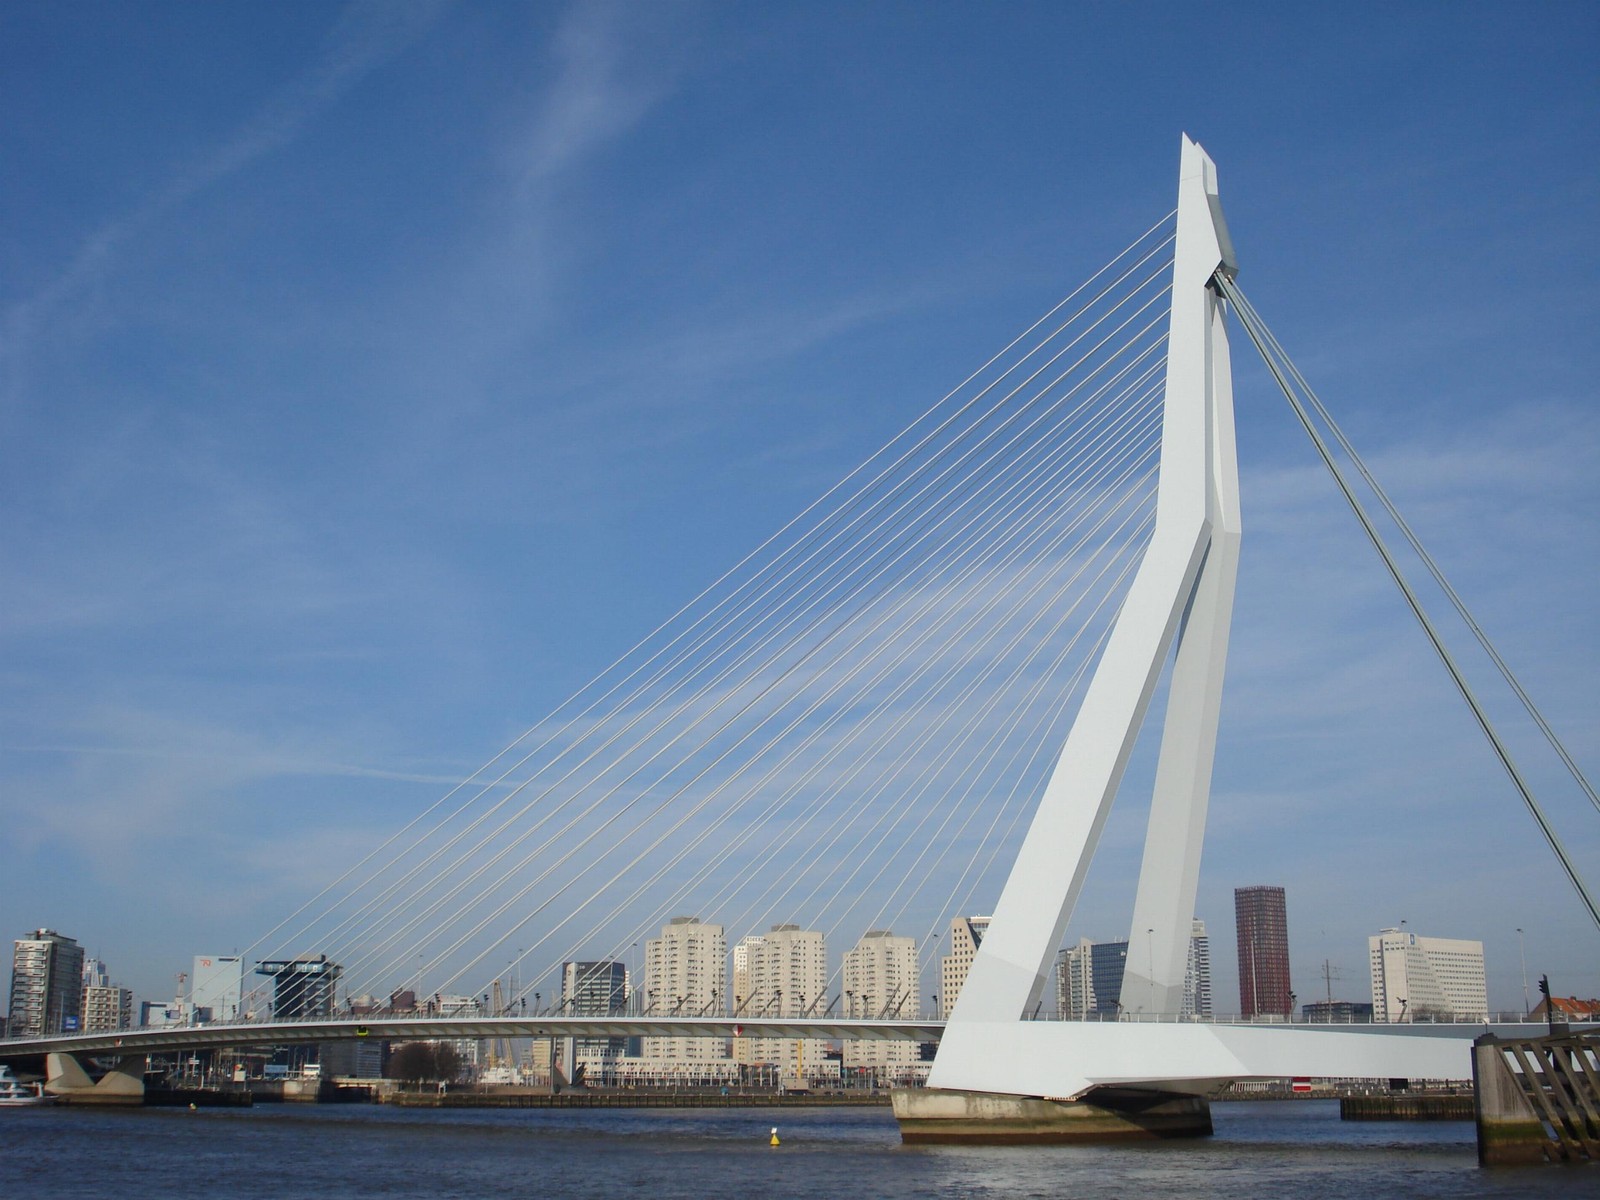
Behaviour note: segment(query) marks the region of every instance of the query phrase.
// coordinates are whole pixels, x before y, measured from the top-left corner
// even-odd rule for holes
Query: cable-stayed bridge
[[[1338,463],[1337,445],[1432,571],[1434,566],[1242,293],[1211,160],[1185,138],[1177,207],[877,453],[497,756],[249,947],[252,960],[333,963],[327,999],[393,1011],[401,994],[474,997],[507,979],[506,1016],[319,1018],[14,1043],[0,1053],[107,1053],[364,1036],[602,1036],[939,1040],[927,1092],[901,1099],[908,1136],[1048,1125],[1035,1103],[1121,1095],[1199,1097],[1231,1078],[1294,1075],[1465,1077],[1473,1025],[1309,1027],[1181,1020],[1188,936],[1196,896],[1241,537],[1228,323],[1241,323],[1289,398],[1591,915],[1600,913],[1559,836]],[[1053,964],[1161,678],[1167,697],[1122,991],[1127,1022],[1038,1021]],[[755,968],[771,935],[798,927],[836,943],[870,931],[911,930],[915,964],[868,993],[822,953],[797,986]],[[563,963],[626,963],[630,996],[613,1012],[555,1011]],[[958,991],[924,982],[952,916],[993,912]],[[697,913],[718,965],[693,976],[666,962],[664,922]],[[1492,646],[1491,657],[1590,802],[1600,801]],[[1209,1127],[1199,1101],[1172,1112],[1171,1130]]]

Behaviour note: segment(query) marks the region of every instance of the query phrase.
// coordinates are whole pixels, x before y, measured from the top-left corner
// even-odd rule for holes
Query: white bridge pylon
[[[1358,1045],[1340,1031],[1133,1023],[1031,1022],[1164,664],[1173,655],[1167,706],[1121,995],[1124,1016],[1175,1019],[1179,1013],[1213,763],[1239,550],[1240,526],[1226,305],[1213,282],[1238,268],[1220,206],[1215,165],[1187,136],[1182,144],[1156,520],[1151,539],[948,1022],[929,1081],[932,1087],[1072,1099],[1099,1085],[1136,1084],[1199,1092],[1226,1078],[1291,1074],[1462,1077],[1471,1072],[1466,1041],[1365,1036]]]

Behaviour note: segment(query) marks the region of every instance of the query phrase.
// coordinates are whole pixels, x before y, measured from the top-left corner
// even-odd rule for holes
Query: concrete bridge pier
[[[1212,1135],[1213,1129],[1208,1101],[1202,1097],[1135,1088],[1096,1088],[1083,1099],[1074,1101],[938,1088],[894,1089],[890,1100],[905,1143],[1021,1144],[1105,1143]]]
[[[146,1055],[126,1055],[98,1081],[91,1080],[81,1061],[71,1053],[52,1052],[47,1055],[47,1080],[44,1090],[63,1102],[74,1104],[138,1106],[143,1104],[145,1091],[144,1084]]]
[[[1600,1161],[1600,1034],[1592,1030],[1530,1038],[1500,1038],[1490,1034],[1475,1040],[1472,1059],[1479,1161],[1484,1167],[1553,1161],[1564,1162]]]

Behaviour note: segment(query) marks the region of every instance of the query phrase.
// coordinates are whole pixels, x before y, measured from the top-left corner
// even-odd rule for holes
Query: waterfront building
[[[1208,1019],[1213,1016],[1209,943],[1204,921],[1196,918],[1192,922],[1185,977],[1181,1014],[1186,1019]]]
[[[256,973],[267,976],[273,980],[273,1018],[280,1021],[325,1019],[332,1016],[335,1008],[335,994],[341,971],[339,964],[332,962],[324,954],[313,957],[308,955],[291,959],[258,962]]]
[[[851,1019],[894,1018],[917,1015],[919,972],[914,938],[895,935],[887,929],[867,932],[844,957],[842,971],[844,1016]],[[842,1066],[847,1069],[890,1072],[917,1061],[917,1046],[905,1040],[847,1039],[842,1044]]]
[[[619,1016],[625,1014],[629,992],[629,980],[626,964],[616,960],[563,963],[560,1014],[567,1016]],[[565,1064],[574,1070],[581,1068],[589,1080],[606,1081],[614,1077],[616,1061],[628,1052],[627,1039],[622,1037],[568,1039],[570,1054],[564,1056]]]
[[[1488,1012],[1482,941],[1428,937],[1389,927],[1368,940],[1374,1020],[1381,1022],[1457,1021],[1472,1022],[1487,1020]]]
[[[95,984],[84,988],[81,1008],[82,1014],[82,1028],[84,1032],[104,1032],[128,1029],[132,1026],[133,1006],[133,994],[131,989],[109,984],[103,985]]]
[[[655,1015],[715,1016],[725,1012],[727,953],[724,927],[703,921],[695,915],[672,918],[657,937],[646,942],[645,959],[644,1004]],[[639,1055],[651,1063],[701,1064],[728,1060],[727,1040],[721,1038],[645,1038]]]
[[[1063,948],[1058,954],[1057,971],[1057,1010],[1059,1018],[1070,1020],[1085,1020],[1095,1009],[1095,1003],[1091,962],[1093,943],[1087,938],[1081,938],[1076,946]]]
[[[354,1039],[345,1041],[325,1043],[319,1047],[318,1057],[321,1074],[324,1078],[378,1079],[383,1077],[386,1057],[387,1043],[370,1039]]]
[[[1285,891],[1283,887],[1262,885],[1234,889],[1240,998],[1240,1012],[1247,1017],[1262,1015],[1290,1016],[1293,1007],[1288,946]]]
[[[147,1000],[139,1003],[139,1028],[159,1028],[189,1024],[189,1010],[186,1001],[153,1001]]]
[[[1373,1023],[1374,1006],[1369,1003],[1330,1000],[1309,1003],[1302,1006],[1302,1016],[1308,1023],[1331,1024]]]
[[[1115,1018],[1122,1012],[1121,994],[1128,948],[1128,940],[1089,943],[1089,967],[1091,991],[1093,999],[1091,1013],[1100,1019]]]
[[[1062,949],[1057,956],[1056,1002],[1058,1015],[1066,1020],[1115,1019],[1127,1008],[1121,997],[1128,947],[1128,940],[1097,942],[1081,937],[1076,945]],[[1209,942],[1203,920],[1192,921],[1186,964],[1181,1014],[1186,1018],[1208,1018],[1212,1016],[1211,979]]]
[[[731,953],[731,984],[733,996],[733,1016],[744,1016],[751,996],[749,968],[749,956],[752,947],[762,944],[765,939],[760,935],[748,935],[736,944]]]
[[[200,1021],[233,1022],[240,1018],[243,993],[244,966],[242,957],[222,955],[196,955],[193,960],[190,998]]]
[[[423,1005],[423,1015],[436,1017],[473,1018],[485,1015],[484,1006],[479,997],[454,994],[434,993]],[[480,1060],[480,1043],[478,1039],[461,1038],[457,1039],[438,1039],[436,1044],[451,1046],[456,1050],[463,1065],[475,1071]]]
[[[85,953],[76,940],[48,929],[38,929],[31,937],[15,940],[8,1012],[8,1035],[14,1037],[38,1036],[77,1031],[81,1028]]]
[[[793,923],[774,925],[759,943],[749,945],[747,958],[750,993],[744,1012],[751,1018],[819,1016],[827,1008],[826,989],[828,979],[824,933],[802,929]],[[826,1042],[820,1039],[739,1038],[750,1045],[740,1048],[746,1056],[742,1061],[772,1066],[782,1078],[800,1082],[823,1069]]]
[[[940,1017],[947,1019],[953,1010],[984,934],[991,920],[990,916],[967,916],[952,918],[950,933],[950,953],[941,959],[940,984]]]
[[[753,993],[750,977],[750,955],[753,948],[764,944],[765,938],[760,935],[747,935],[734,946],[731,953],[731,968],[732,1014],[736,1017],[753,1015],[757,1011],[754,1006],[757,1000]],[[731,1056],[736,1063],[750,1065],[756,1062],[756,1045],[753,1039],[736,1037],[731,1043]]]

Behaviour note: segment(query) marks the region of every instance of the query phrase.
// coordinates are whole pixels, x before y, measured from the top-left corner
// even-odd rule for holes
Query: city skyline
[[[1240,12],[1168,13],[1152,44],[1137,12],[1032,10],[973,26],[960,5],[864,16],[844,30],[817,13],[708,7],[682,19],[611,6],[327,8],[286,5],[252,10],[12,11],[0,51],[29,130],[9,145],[3,321],[0,632],[10,684],[0,716],[0,816],[8,832],[0,905],[14,929],[66,929],[142,997],[163,996],[200,950],[243,951],[825,489],[1168,208],[1181,129],[1216,157],[1245,287],[1355,438],[1591,775],[1600,754],[1590,571],[1600,552],[1593,238],[1592,18],[1550,7],[1534,22],[1483,7],[1449,23],[1427,10],[1281,17],[1314,51],[1288,64]],[[1568,995],[1600,993],[1600,941],[1247,350],[1236,337],[1245,555],[1197,911],[1220,928],[1232,888],[1249,879],[1294,879],[1291,963],[1334,962],[1359,980],[1371,931],[1399,925],[1484,942],[1491,1009],[1521,1006],[1521,959]],[[1137,754],[1069,936],[1125,937],[1150,764]],[[1235,963],[1215,946],[1214,993],[1236,995]],[[1600,861],[1600,837],[1563,829],[1580,864]],[[1337,114],[1310,97],[1351,96]]]
[[[916,942],[887,930],[869,930],[848,950],[829,953],[823,933],[783,923],[727,946],[722,926],[689,915],[672,918],[646,946],[639,976],[624,958],[560,963],[545,1007],[535,1001],[532,1011],[592,1015],[623,1012],[706,1015],[814,1015],[837,1008],[842,1017],[949,1015],[990,918],[981,916],[955,918],[950,929],[955,950],[919,967]],[[1237,940],[1242,981],[1250,978],[1245,956],[1259,953],[1260,997],[1241,997],[1238,1012],[1217,1011],[1212,1003],[1209,938],[1203,918],[1192,919],[1181,1018],[1228,1019],[1259,1013],[1325,1021],[1327,1012],[1365,1006],[1372,1021],[1513,1019],[1528,1006],[1497,1009],[1488,1004],[1482,941],[1436,937],[1392,927],[1368,938],[1370,1003],[1362,1000],[1356,977],[1326,961],[1321,966],[1326,999],[1295,992],[1284,983],[1287,964],[1266,962],[1284,941],[1284,888],[1254,885],[1236,890],[1236,921],[1255,941]],[[263,1019],[283,1004],[300,1016],[382,1012],[381,1001],[339,991],[340,965],[321,954],[256,967],[270,981],[248,986],[238,956],[195,955],[193,973],[180,973],[173,1001],[142,999],[138,1025]],[[1082,938],[1056,953],[1039,1010],[1063,1020],[1140,1018],[1145,1009],[1122,993],[1127,940],[1098,941]],[[32,935],[69,946],[81,961],[81,1014],[113,1004],[126,1021],[136,1000],[131,989],[111,985],[108,963],[84,956],[75,938],[41,929]],[[645,1038],[635,1058],[679,1062],[726,1058],[702,1038]],[[466,1006],[488,1013],[490,997],[406,991],[391,994],[409,998],[398,1008]],[[20,979],[39,970],[20,966],[46,942],[17,939],[12,979],[13,1012]],[[526,1014],[533,987],[501,991],[504,977],[491,983],[502,1003]],[[736,1045],[737,1061],[751,1061],[780,1044],[751,1039]],[[580,1060],[600,1061],[622,1052],[580,1046]],[[803,961],[789,962],[794,938],[804,939]],[[941,993],[917,993],[916,981],[938,981]],[[875,1003],[871,987],[892,992],[892,1001]],[[803,991],[783,986],[803,974]],[[1404,992],[1418,998],[1416,1008],[1397,998]]]

